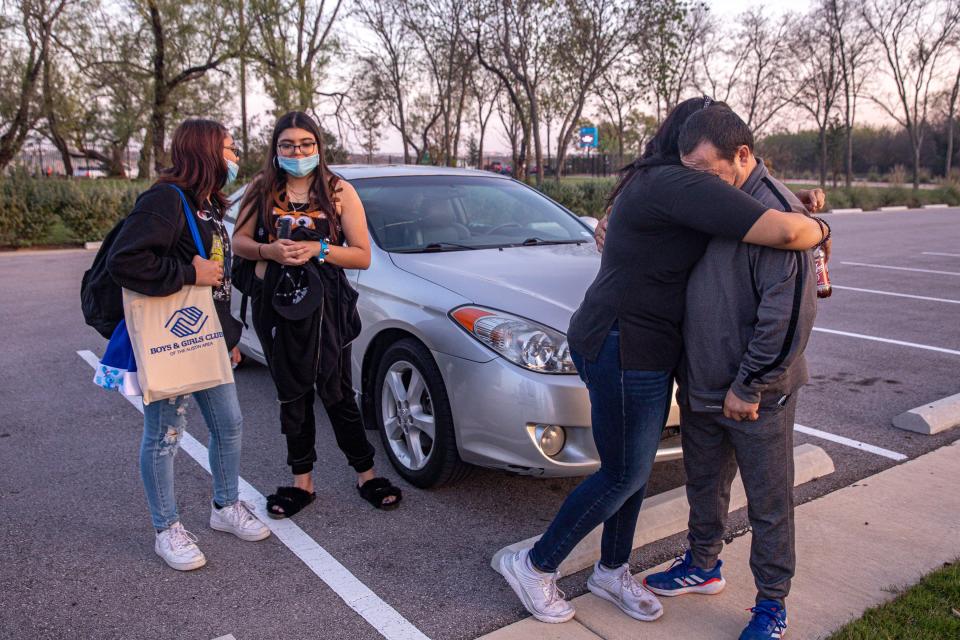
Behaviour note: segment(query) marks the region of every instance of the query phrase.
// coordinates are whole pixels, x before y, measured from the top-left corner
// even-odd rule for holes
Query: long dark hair
[[[217,205],[220,211],[224,211],[227,205],[227,198],[222,191],[227,175],[227,165],[223,156],[224,140],[229,134],[226,128],[218,122],[206,119],[189,119],[182,122],[173,133],[171,144],[171,166],[161,171],[155,184],[173,184],[194,195],[201,206],[208,201]]]
[[[673,108],[663,121],[655,134],[646,144],[642,156],[619,170],[620,178],[607,200],[607,205],[611,207],[616,198],[637,173],[649,167],[667,164],[680,164],[679,138],[684,123],[693,113],[710,106],[720,106],[727,107],[726,103],[716,101],[706,96],[686,99]]]
[[[338,180],[329,170],[325,160],[322,131],[315,121],[307,114],[299,111],[292,111],[281,116],[276,122],[261,170],[254,177],[245,192],[241,205],[241,212],[246,212],[238,222],[238,227],[246,223],[249,215],[260,215],[265,229],[271,229],[272,221],[271,217],[274,203],[274,193],[285,190],[287,174],[279,169],[277,150],[279,137],[284,130],[292,128],[300,128],[312,134],[316,140],[319,163],[314,173],[309,192],[310,205],[316,207],[327,214],[333,222],[337,213],[332,194]],[[336,240],[336,224],[330,224],[331,240]]]

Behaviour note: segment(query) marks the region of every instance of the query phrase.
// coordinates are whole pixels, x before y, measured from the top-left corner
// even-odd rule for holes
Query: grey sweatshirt
[[[722,412],[724,397],[730,388],[743,400],[769,406],[792,394],[807,381],[807,367],[803,356],[816,316],[816,275],[811,251],[785,251],[715,237],[692,272],[688,283],[683,331],[685,353],[680,373],[679,400],[699,412]],[[806,211],[797,198],[783,185],[769,175],[762,161],[758,159],[758,164],[741,189],[772,209],[801,212]]]

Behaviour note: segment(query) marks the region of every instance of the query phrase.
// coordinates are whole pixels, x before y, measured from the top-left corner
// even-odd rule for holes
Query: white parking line
[[[948,299],[900,293],[868,289],[837,285],[832,285],[833,289],[844,290],[890,296],[946,303],[960,304],[960,300]]]
[[[268,526],[274,535],[298,557],[352,609],[362,617],[384,637],[390,640],[429,640],[429,638],[361,582],[296,524],[290,519],[274,520],[267,515],[265,504],[267,500],[260,492],[241,477],[239,481],[240,498],[254,505],[258,518]],[[209,473],[208,450],[188,433],[184,432],[180,447]],[[95,369],[99,363],[99,358],[89,350],[83,350],[76,353]],[[123,396],[142,413],[143,407],[141,398]]]
[[[920,349],[960,356],[960,351],[956,350],[922,344],[890,339],[855,333],[829,329],[814,326],[813,331],[873,341],[910,347]]]
[[[955,253],[933,252],[922,252],[922,255],[938,256],[951,257],[955,257],[960,258],[960,254]]]
[[[853,266],[857,266],[893,270],[934,274],[945,275],[960,276],[960,272],[954,272],[904,267],[881,265],[866,263],[842,261],[841,264]]]
[[[794,430],[798,432],[848,446],[863,451],[886,457],[893,460],[899,461],[906,460],[908,456],[879,447],[848,438],[798,424],[794,424]]]

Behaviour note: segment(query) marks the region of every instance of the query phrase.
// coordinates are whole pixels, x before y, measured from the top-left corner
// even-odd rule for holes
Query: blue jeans
[[[154,527],[159,531],[166,529],[179,521],[174,489],[174,458],[186,426],[187,395],[156,401],[144,406],[144,429],[140,452],[140,470]],[[242,417],[234,384],[231,383],[193,393],[210,433],[209,446],[209,463],[213,479],[214,501],[222,507],[237,503],[242,427]]]
[[[574,363],[589,392],[591,402],[592,432],[601,462],[600,469],[581,483],[566,499],[547,530],[530,552],[531,563],[542,572],[554,572],[570,552],[589,532],[602,523],[601,563],[610,568],[618,567],[629,561],[636,523],[669,409],[673,374],[668,371],[621,370],[619,331],[613,330],[608,334],[595,363],[573,353]]]

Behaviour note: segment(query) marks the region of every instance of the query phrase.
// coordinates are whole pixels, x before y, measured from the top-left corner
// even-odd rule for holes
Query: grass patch
[[[960,638],[960,561],[955,561],[928,575],[917,584],[900,593],[893,601],[867,610],[861,618],[848,624],[830,636],[828,640],[940,640]]]
[[[909,186],[874,187],[826,187],[827,209],[848,208],[861,208],[866,211],[874,210],[884,206],[907,206],[913,208],[919,208],[926,204],[946,204],[952,206],[960,206],[960,186],[951,183],[934,189],[923,189],[915,191]],[[815,188],[816,184],[789,183],[788,187],[793,190]]]
[[[898,185],[887,187],[825,187],[827,210],[845,208],[860,208],[866,211],[876,210],[884,206],[904,206],[919,208],[926,204],[946,204],[950,206],[960,206],[960,184],[948,183],[937,188],[914,191],[911,187]],[[615,183],[615,178],[596,178],[588,176],[564,176],[558,185],[554,179],[548,178],[544,183],[543,192],[579,214],[602,217],[605,198]],[[791,183],[787,186],[792,190],[815,188],[817,184],[812,183]]]

